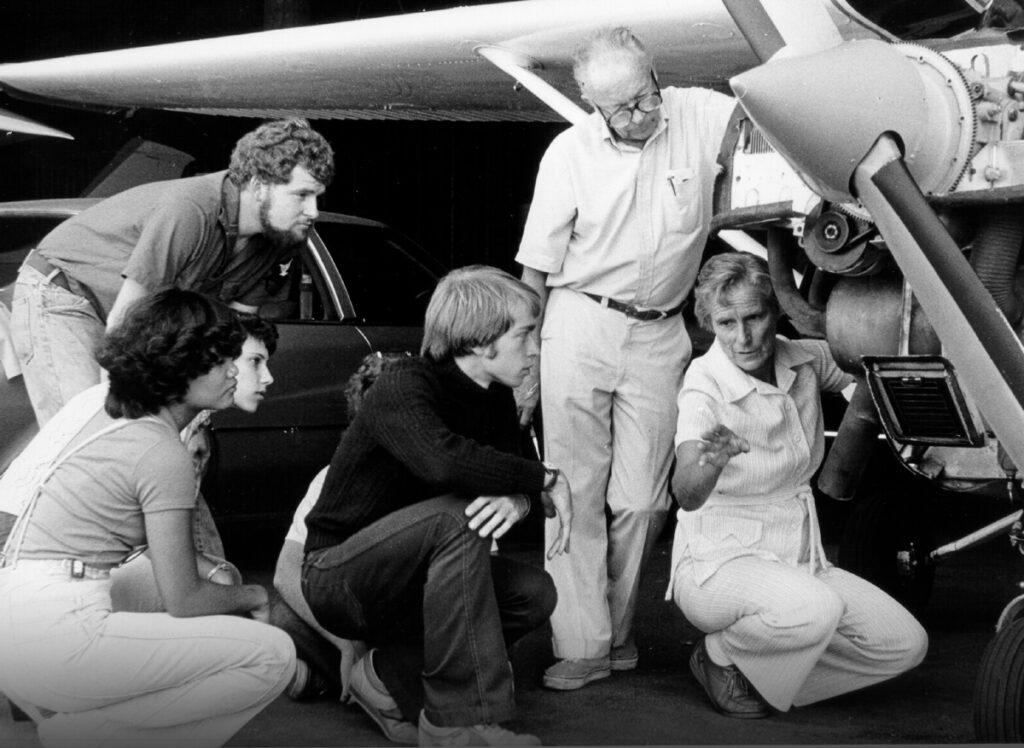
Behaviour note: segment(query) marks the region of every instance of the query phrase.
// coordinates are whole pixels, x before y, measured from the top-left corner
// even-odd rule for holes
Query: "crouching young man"
[[[490,554],[491,540],[501,537],[530,510],[530,495],[540,495],[549,518],[558,516],[559,532],[547,553],[551,557],[568,551],[572,514],[569,484],[558,470],[523,454],[513,390],[528,372],[538,353],[534,333],[540,309],[539,297],[526,284],[495,268],[475,266],[454,271],[441,280],[427,308],[421,356],[394,363],[373,385],[333,456],[319,500],[307,517],[308,534],[302,582],[303,593],[318,622],[335,636],[366,641],[372,648],[358,664],[382,702],[393,700],[407,719],[418,719],[419,745],[539,745],[537,737],[509,732],[498,724],[514,717],[513,675],[507,658],[507,643],[547,621],[556,601],[553,583],[543,570]]]

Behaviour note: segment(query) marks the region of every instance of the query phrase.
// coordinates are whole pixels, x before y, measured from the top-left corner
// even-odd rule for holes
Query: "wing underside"
[[[660,77],[665,85],[702,85],[726,90],[726,80],[757,62],[720,0],[526,0],[272,31],[22,63],[0,65],[0,83],[10,96],[109,109],[155,108],[249,117],[300,115],[316,119],[394,119],[488,121],[559,121],[559,116],[474,51],[482,46],[501,47],[569,98],[578,101],[571,77],[571,52],[576,43],[591,30],[604,26],[629,25],[645,42],[656,58]],[[844,36],[860,36],[867,32],[832,11]]]

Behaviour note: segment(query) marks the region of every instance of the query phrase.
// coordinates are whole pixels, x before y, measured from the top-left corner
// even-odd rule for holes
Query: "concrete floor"
[[[540,687],[540,675],[552,658],[547,629],[521,640],[512,653],[520,715],[515,727],[535,733],[548,745],[681,745],[966,743],[974,741],[972,699],[976,670],[1000,610],[1024,573],[1024,563],[1001,541],[967,552],[937,569],[935,591],[922,619],[931,637],[930,652],[920,668],[884,685],[760,721],[725,719],[714,712],[687,669],[687,660],[698,633],[672,605],[661,600],[667,583],[670,542],[660,541],[645,581],[637,621],[641,658],[637,671],[620,673],[575,692],[553,692]],[[281,697],[233,738],[230,746],[385,746],[389,744],[359,708],[326,702],[296,703]],[[36,748],[39,744],[30,725],[0,718],[0,747]],[[251,578],[267,581],[268,568],[253,568]],[[539,561],[539,551],[521,549],[515,555]]]

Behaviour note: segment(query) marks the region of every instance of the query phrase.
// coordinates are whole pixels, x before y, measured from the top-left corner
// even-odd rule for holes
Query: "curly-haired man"
[[[20,271],[15,289],[11,324],[13,341],[37,419],[41,426],[73,396],[100,381],[100,369],[93,352],[104,331],[116,326],[131,302],[169,284],[214,296],[242,310],[253,311],[274,292],[273,280],[279,265],[289,263],[318,215],[317,200],[333,179],[333,152],[326,140],[302,119],[267,122],[241,138],[233,151],[229,169],[201,176],[145,184],[114,195],[59,225],[29,254]]]

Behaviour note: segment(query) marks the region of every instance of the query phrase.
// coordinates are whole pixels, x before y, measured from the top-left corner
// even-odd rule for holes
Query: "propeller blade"
[[[856,194],[870,213],[932,325],[939,333],[945,356],[956,366],[960,379],[1004,449],[1016,465],[1024,467],[1024,439],[1020,439],[1020,424],[1024,422],[1024,347],[992,297],[928,203],[903,160],[895,140],[884,135],[854,171]]]

